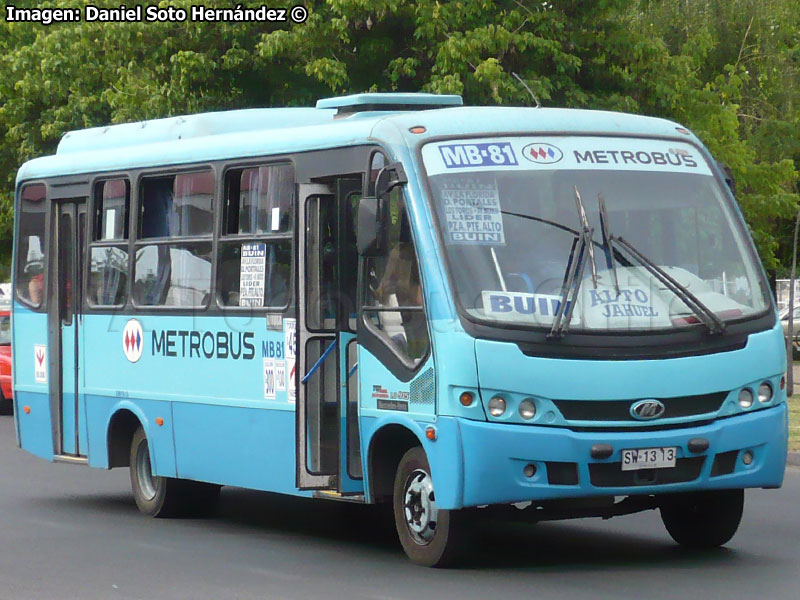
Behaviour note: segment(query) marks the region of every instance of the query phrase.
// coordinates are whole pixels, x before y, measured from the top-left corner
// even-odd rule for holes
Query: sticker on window
[[[440,194],[447,227],[446,238],[447,244],[494,245],[505,245],[504,231],[498,191],[494,184],[488,184],[464,182],[453,182],[446,185]]]
[[[518,322],[523,321],[528,323],[543,324],[552,324],[561,304],[561,296],[548,294],[537,294],[497,291],[482,291],[482,298],[485,315],[493,319]]]
[[[664,300],[654,293],[653,289],[641,286],[620,286],[618,296],[614,287],[601,285],[596,289],[589,286],[582,290],[582,296],[583,316],[586,327],[597,329],[626,329],[642,327],[651,327],[655,323],[661,322],[668,323],[669,309]]]
[[[265,290],[266,248],[266,243],[244,243],[241,248],[240,281],[240,295],[239,306],[258,307],[263,306]]]

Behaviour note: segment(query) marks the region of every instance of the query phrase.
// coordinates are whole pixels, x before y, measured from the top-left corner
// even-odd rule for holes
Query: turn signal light
[[[427,439],[433,441],[437,439],[436,429],[432,426],[428,426],[425,431]]]
[[[467,407],[471,406],[474,401],[474,395],[470,392],[465,391],[460,395],[459,400],[462,406]]]
[[[26,414],[30,414],[31,411],[30,406],[27,405],[23,407],[23,412]]]

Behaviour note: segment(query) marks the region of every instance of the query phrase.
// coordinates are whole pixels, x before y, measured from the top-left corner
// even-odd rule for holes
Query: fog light
[[[745,388],[740,391],[738,400],[741,407],[746,409],[751,407],[753,403],[753,394],[751,390]]]
[[[768,382],[763,382],[758,389],[758,399],[760,403],[764,403],[768,402],[772,399],[773,391],[771,386]]]
[[[537,470],[535,465],[533,464],[527,464],[523,469],[523,473],[525,477],[530,478],[534,476]]]
[[[519,406],[519,413],[522,418],[526,420],[530,420],[535,416],[536,412],[536,407],[534,401],[529,398],[522,401]]]
[[[751,451],[746,451],[742,456],[742,460],[745,465],[750,465],[753,461],[753,455]]]
[[[503,415],[506,409],[506,402],[502,397],[498,396],[493,396],[490,400],[488,405],[491,416],[495,417],[499,417]]]
[[[462,406],[467,407],[471,406],[474,400],[474,395],[470,392],[465,391],[460,395],[459,400]]]

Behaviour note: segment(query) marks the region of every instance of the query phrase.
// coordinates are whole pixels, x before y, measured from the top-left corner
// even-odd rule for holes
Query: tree
[[[82,23],[45,26],[0,22],[0,236],[8,236],[14,171],[25,159],[53,152],[62,134],[71,129],[193,112],[257,106],[310,105],[320,96],[365,91],[424,91],[462,94],[467,104],[533,105],[534,101],[516,77],[522,78],[545,105],[620,110],[675,118],[693,129],[719,159],[731,165],[742,190],[740,201],[766,267],[776,267],[783,231],[777,223],[791,214],[797,202],[795,165],[800,163],[797,132],[800,121],[797,103],[800,49],[798,0],[641,0],[571,0],[535,3],[524,0],[420,0],[411,4],[397,0],[318,0],[306,3],[310,15],[305,23]],[[50,1],[51,6],[76,6],[75,1]],[[169,4],[188,9],[190,0],[176,0]],[[260,6],[262,2],[249,0],[242,6]],[[101,6],[118,7],[118,3],[105,0]]]

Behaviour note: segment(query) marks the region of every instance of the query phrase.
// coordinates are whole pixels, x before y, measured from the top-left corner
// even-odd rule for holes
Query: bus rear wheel
[[[140,425],[132,439],[130,453],[130,476],[133,493],[137,506],[142,513],[155,517],[200,516],[210,513],[215,507],[219,496],[220,486],[211,484],[188,481],[153,475],[148,441],[144,430]]]
[[[694,548],[709,548],[721,546],[728,542],[736,533],[742,518],[744,503],[744,490],[739,489],[680,494],[663,497],[660,507],[661,518],[670,536],[681,545]]]
[[[437,567],[449,566],[455,563],[464,549],[464,523],[459,512],[437,508],[429,464],[424,450],[420,447],[415,447],[406,452],[399,464],[395,479],[393,494],[393,509],[396,528],[402,547],[411,561],[422,566]]]

